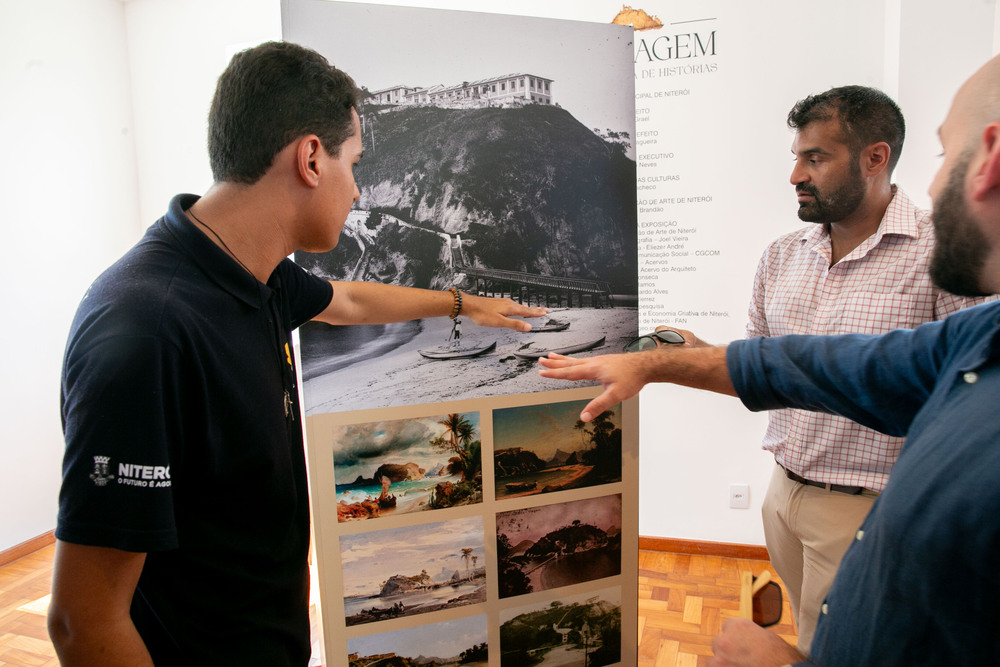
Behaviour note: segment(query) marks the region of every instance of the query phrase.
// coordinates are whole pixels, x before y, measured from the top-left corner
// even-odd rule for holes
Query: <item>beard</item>
[[[815,186],[810,183],[801,183],[796,186],[796,193],[804,193],[814,196],[813,201],[799,203],[798,216],[802,221],[827,224],[834,223],[844,220],[857,210],[864,199],[866,194],[865,184],[857,159],[852,158],[846,179],[828,194],[824,194]]]
[[[931,260],[930,275],[933,282],[942,289],[958,296],[977,297],[989,295],[980,285],[980,278],[990,249],[988,240],[972,218],[964,198],[964,181],[972,155],[970,151],[960,157],[948,176],[948,180],[940,195],[934,203],[932,218],[936,233],[936,242]]]

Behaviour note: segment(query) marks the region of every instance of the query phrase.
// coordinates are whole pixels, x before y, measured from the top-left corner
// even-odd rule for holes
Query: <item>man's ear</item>
[[[319,183],[321,167],[319,160],[323,152],[322,143],[316,135],[308,135],[301,138],[297,143],[295,157],[298,173],[303,182],[310,187],[317,187]]]
[[[861,166],[863,175],[867,177],[874,177],[883,173],[888,167],[889,161],[891,154],[891,147],[885,142],[877,142],[866,147],[862,152],[862,159]]]
[[[974,166],[972,183],[971,198],[975,201],[982,201],[1000,191],[1000,122],[995,122],[987,125],[983,131],[981,144],[973,159],[979,161]]]

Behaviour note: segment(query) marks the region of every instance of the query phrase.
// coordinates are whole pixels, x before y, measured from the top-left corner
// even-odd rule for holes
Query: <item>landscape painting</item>
[[[501,611],[500,643],[502,667],[529,667],[564,666],[597,667],[619,663],[621,659],[621,588],[612,588],[598,591]]]
[[[486,602],[486,580],[483,520],[479,516],[340,537],[346,625],[350,626],[432,612],[443,609]]]
[[[582,422],[578,416],[589,400],[581,400],[493,410],[495,496],[498,500],[617,482],[622,480],[622,449],[621,404],[614,406],[598,415],[589,423]]]
[[[621,556],[622,496],[617,494],[583,500],[498,513],[496,517],[499,597],[504,598],[556,588],[621,574]]]
[[[428,318],[404,323],[341,327],[312,322],[300,328],[306,415],[563,389],[560,382],[538,376],[536,358],[551,351],[583,355],[617,352],[635,335],[638,324],[638,264],[633,39],[631,28],[579,22],[567,31],[565,22],[532,18],[345,3],[299,3],[294,30],[296,41],[313,47],[352,76],[361,90],[360,118],[364,156],[355,171],[360,198],[345,225],[337,249],[321,254],[295,253],[295,261],[314,275],[334,281],[372,281],[444,291],[454,287],[469,295],[499,297],[551,309],[547,316],[534,319],[532,332],[480,327],[469,316]],[[392,57],[373,58],[368,30],[342,30],[344,26],[378,26],[379,43],[392,44]]]
[[[447,414],[427,417],[336,426],[332,428],[333,452],[338,521],[343,522],[420,511],[446,508],[482,502],[482,481],[480,416],[478,412]]]
[[[488,665],[488,647],[486,615],[476,615],[451,621],[348,639],[348,667],[473,667]]]

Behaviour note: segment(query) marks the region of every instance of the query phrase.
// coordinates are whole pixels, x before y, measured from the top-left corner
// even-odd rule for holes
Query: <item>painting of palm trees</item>
[[[346,625],[353,626],[486,602],[486,568],[472,563],[485,559],[483,519],[477,516],[449,521],[340,536]]]
[[[334,471],[339,522],[370,519],[396,514],[461,506],[482,502],[482,479],[480,417],[479,412],[470,412],[338,426],[332,428]]]
[[[462,483],[478,480],[481,490],[481,444],[478,438],[478,430],[463,414],[453,413],[438,421],[439,425],[445,428],[444,432],[432,441],[431,445],[436,449],[451,455],[448,462],[447,470],[450,474],[460,476]]]
[[[621,404],[613,406],[586,423],[579,420],[578,415],[588,401],[582,400],[493,410],[494,448],[494,468],[497,500],[586,487],[622,481],[622,449]]]

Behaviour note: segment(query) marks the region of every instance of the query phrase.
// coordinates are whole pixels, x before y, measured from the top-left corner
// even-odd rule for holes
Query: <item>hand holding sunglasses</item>
[[[659,347],[661,343],[666,344],[682,344],[686,342],[685,338],[678,332],[673,330],[665,329],[666,330],[657,331],[637,337],[624,346],[624,352],[635,352],[647,350]]]

